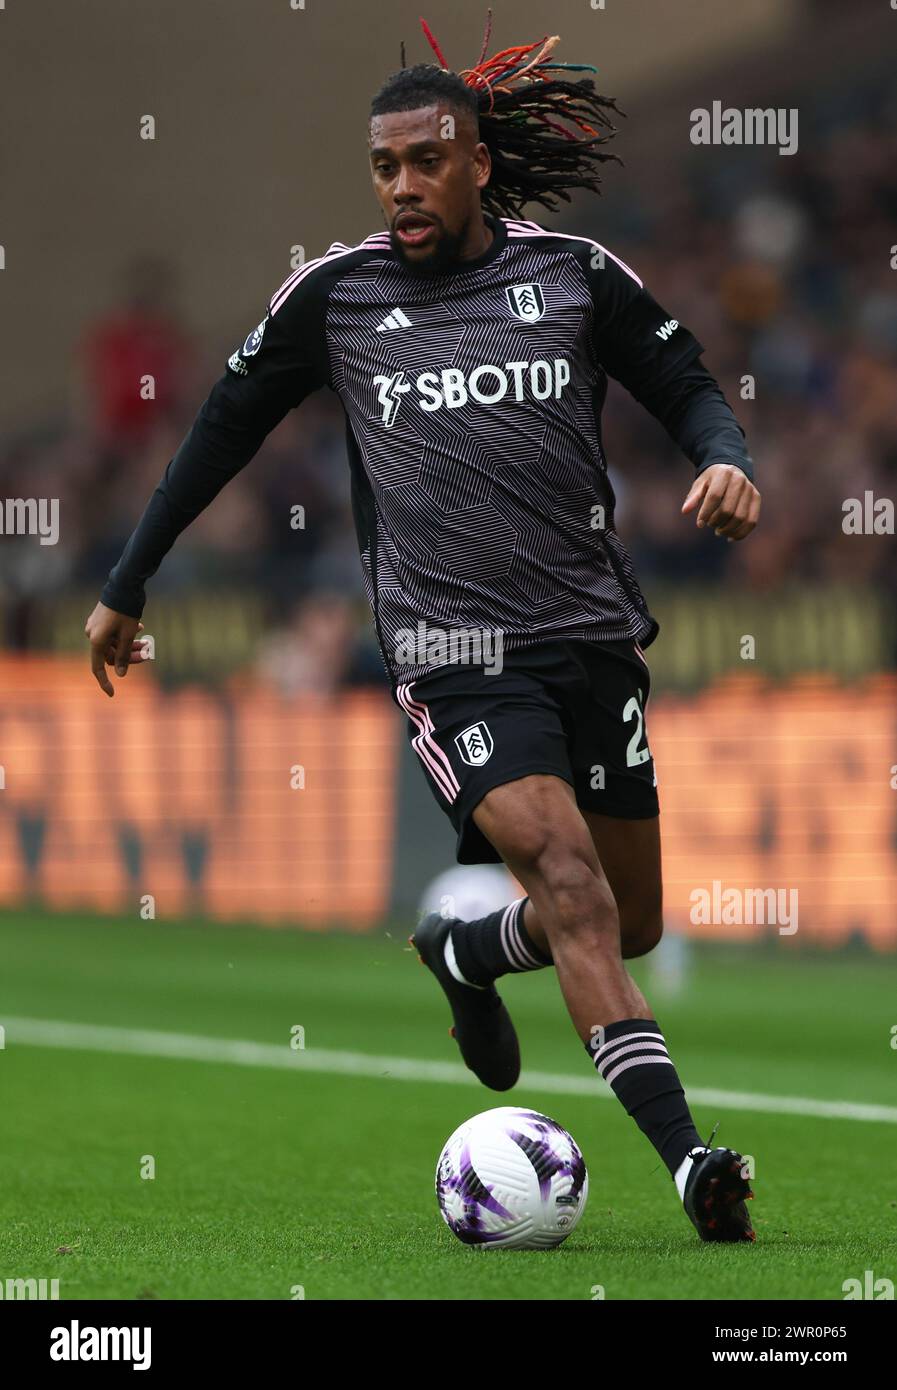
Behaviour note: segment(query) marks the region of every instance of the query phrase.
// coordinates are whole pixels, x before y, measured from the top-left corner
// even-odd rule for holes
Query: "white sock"
[[[474,989],[484,989],[488,986],[474,984],[466,979],[462,974],[456,960],[451,931],[448,932],[444,949],[444,957],[445,963],[451,974],[456,981]]]
[[[687,1180],[694,1162],[695,1155],[699,1156],[710,1151],[706,1149],[696,1149],[689,1152],[678,1167],[674,1176],[674,1180],[680,1199],[684,1201],[684,1194]]]

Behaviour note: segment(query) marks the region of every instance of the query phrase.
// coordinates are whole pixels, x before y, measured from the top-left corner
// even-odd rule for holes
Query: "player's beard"
[[[439,234],[435,243],[426,258],[413,260],[407,256],[405,248],[393,229],[390,229],[390,239],[393,250],[403,265],[410,273],[424,277],[433,277],[453,271],[461,267],[463,263],[459,254],[471,223],[469,217],[457,234],[448,231],[441,222],[433,222]]]

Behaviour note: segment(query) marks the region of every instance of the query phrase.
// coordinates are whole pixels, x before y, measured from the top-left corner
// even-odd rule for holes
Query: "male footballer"
[[[554,211],[572,188],[596,191],[615,107],[576,66],[552,62],[556,38],[503,51],[460,73],[451,72],[427,29],[439,63],[399,69],[373,98],[368,128],[370,171],[386,227],[355,245],[338,243],[288,276],[213,388],[160,482],[87,622],[94,676],[106,693],[137,659],[146,584],[177,537],[254,454],[285,414],[320,386],[336,392],[345,412],[354,515],[366,588],[391,689],[430,787],[457,832],[457,859],[463,864],[504,861],[527,895],[477,922],[431,915],[416,928],[413,944],[447,996],[463,1060],[485,1085],[502,1092],[515,1084],[521,1069],[516,1031],[494,983],[503,974],[554,967],[575,1029],[600,1074],[658,1152],[700,1237],[712,1241],[753,1240],[743,1159],[733,1149],[708,1147],[697,1131],[659,1024],[623,962],[652,950],[663,932],[658,794],[644,720],[651,679],[642,651],[658,634],[616,526],[600,423],[608,376],[617,380],[662,424],[695,468],[682,511],[726,541],[742,541],[755,527],[761,507],[742,431],[716,382],[700,361],[703,345],[645,289],[636,273],[590,237],[554,232],[521,217],[530,202]],[[479,634],[502,661],[445,659],[458,633]]]

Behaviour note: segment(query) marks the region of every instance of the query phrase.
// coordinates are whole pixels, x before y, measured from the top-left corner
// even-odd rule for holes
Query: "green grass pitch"
[[[897,1282],[897,1124],[694,1105],[698,1126],[756,1158],[755,1246],[715,1247],[700,1244],[652,1150],[615,1101],[595,1095],[551,1093],[523,1083],[505,1098],[469,1084],[318,1071],[51,1046],[18,1037],[16,1019],[37,1019],[267,1044],[289,1053],[292,1028],[304,1028],[304,1061],[336,1051],[388,1058],[457,1062],[441,995],[405,944],[406,925],[365,937],[10,913],[0,916],[0,1019],[7,1033],[0,1059],[0,1277],[59,1278],[60,1298],[291,1299],[301,1285],[306,1299],[591,1299],[599,1285],[606,1299],[841,1299],[843,1281],[869,1271]],[[797,955],[792,940],[762,948],[697,950],[684,991],[668,998],[652,986],[650,962],[636,962],[686,1086],[894,1107],[897,1089],[895,961],[858,952],[828,957]],[[432,1187],[436,1159],[447,1134],[472,1113],[511,1101],[543,1110],[570,1129],[584,1151],[592,1182],[588,1207],[577,1229],[559,1250],[543,1253],[469,1250],[441,1222]],[[589,1062],[566,1016],[552,972],[505,981],[504,993],[518,1025],[526,1069],[586,1079]],[[155,1178],[140,1177],[144,1155],[155,1160]]]

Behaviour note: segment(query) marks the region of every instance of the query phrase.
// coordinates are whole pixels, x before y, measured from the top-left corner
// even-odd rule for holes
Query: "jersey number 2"
[[[627,744],[626,757],[626,763],[629,768],[645,763],[651,756],[647,745],[641,748],[638,746],[642,740],[644,733],[644,718],[641,703],[642,693],[640,690],[637,699],[634,695],[623,708],[623,721],[628,724],[634,719],[636,723],[635,731]]]

